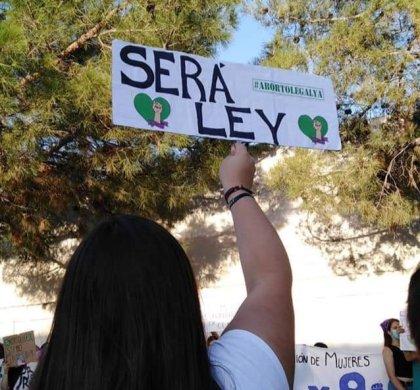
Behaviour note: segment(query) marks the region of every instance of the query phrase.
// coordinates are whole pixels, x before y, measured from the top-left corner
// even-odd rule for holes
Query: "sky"
[[[261,26],[251,15],[242,14],[240,17],[239,25],[233,36],[231,43],[230,43],[227,48],[220,47],[217,58],[229,62],[233,62],[247,64],[252,63],[253,59],[259,56],[264,48],[264,44],[269,42],[274,34],[274,30]]]

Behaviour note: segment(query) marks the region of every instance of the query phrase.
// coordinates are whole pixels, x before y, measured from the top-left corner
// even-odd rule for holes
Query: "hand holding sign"
[[[255,169],[255,162],[249,154],[245,145],[238,143],[236,143],[231,146],[231,154],[224,159],[220,166],[219,174],[223,187],[225,191],[232,187],[241,185],[251,190],[252,187]]]

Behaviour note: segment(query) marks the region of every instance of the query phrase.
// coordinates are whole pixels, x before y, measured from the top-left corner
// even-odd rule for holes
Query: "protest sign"
[[[295,371],[294,390],[387,390],[389,380],[385,369],[381,353],[362,353],[344,352],[339,350],[328,348],[319,348],[302,345],[297,345],[295,359],[296,367]]]
[[[3,340],[5,355],[5,359],[10,367],[14,367],[23,364],[31,362],[36,362],[37,358],[35,341],[34,332],[30,331],[19,334],[4,337]]]
[[[405,310],[401,310],[400,313],[400,324],[403,329],[404,327],[404,333],[400,334],[400,349],[403,351],[410,351],[415,352],[417,349],[415,345],[415,343],[411,335],[407,319],[407,311]]]
[[[194,55],[137,45],[114,39],[112,47],[112,90],[113,124],[151,130],[158,130],[181,134],[232,140],[333,150],[341,150],[334,90],[331,79],[313,75],[258,66],[228,63]]]
[[[13,389],[14,390],[28,390],[30,387],[30,383],[33,375],[37,366],[37,363],[28,363],[23,369],[18,378]]]

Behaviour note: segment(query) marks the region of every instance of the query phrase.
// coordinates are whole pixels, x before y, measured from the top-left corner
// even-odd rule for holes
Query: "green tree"
[[[226,44],[236,24],[235,8],[239,0],[157,0],[153,1],[77,0],[12,0],[0,2],[0,257],[47,263],[57,262],[55,249],[65,238],[80,238],[93,223],[111,213],[138,213],[170,224],[185,215],[193,197],[216,186],[217,159],[225,153],[227,146],[218,142],[162,133],[116,128],[111,124],[111,40],[116,38],[145,45],[183,51],[205,56],[213,56],[218,43]]]
[[[315,218],[308,226],[319,227],[312,235],[325,242],[345,242],[355,233],[336,216],[341,216],[359,229],[358,234],[364,237],[378,235],[382,236],[381,241],[395,240],[405,244],[409,236],[411,248],[419,246],[420,149],[420,2],[409,0],[359,0],[355,1],[333,0],[306,1],[302,0],[262,0],[253,4],[256,17],[264,24],[274,26],[277,32],[267,47],[260,61],[263,65],[297,70],[331,77],[335,87],[343,151],[338,153],[297,150],[283,159],[270,174],[270,184],[275,188],[282,189],[291,199],[302,198],[304,208]],[[355,261],[355,257],[348,252],[348,261]]]

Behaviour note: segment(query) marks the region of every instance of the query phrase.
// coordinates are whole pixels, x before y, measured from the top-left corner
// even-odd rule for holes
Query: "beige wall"
[[[40,346],[46,340],[51,324],[52,314],[40,303],[32,302],[28,299],[19,296],[15,285],[3,282],[3,271],[4,267],[0,265],[0,339],[6,336],[31,330],[35,331],[36,344]]]

